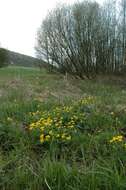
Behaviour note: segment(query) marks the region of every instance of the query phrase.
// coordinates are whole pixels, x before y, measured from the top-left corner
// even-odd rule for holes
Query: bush
[[[8,65],[8,55],[7,50],[3,49],[5,48],[0,48],[0,68]]]

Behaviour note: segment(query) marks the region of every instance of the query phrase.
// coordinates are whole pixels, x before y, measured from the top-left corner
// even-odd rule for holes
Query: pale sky
[[[29,55],[34,56],[35,56],[35,52],[34,48],[35,44],[36,33],[48,11],[49,10],[55,7],[57,3],[72,3],[76,1],[77,0],[0,0],[0,42],[1,46],[10,50]],[[101,3],[104,0],[96,0]]]

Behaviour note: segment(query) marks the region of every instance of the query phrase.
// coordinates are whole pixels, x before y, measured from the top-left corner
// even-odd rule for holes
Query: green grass
[[[123,84],[125,80],[120,77],[111,77],[111,80],[105,77],[94,80],[80,80],[74,79],[69,76],[67,80],[63,75],[50,74],[45,70],[40,71],[39,69],[18,67],[9,67],[0,69],[0,189],[3,190],[103,190],[126,190],[126,148],[125,144],[126,128],[126,88]],[[47,136],[51,129],[54,133],[48,141],[40,142],[40,136],[43,132]],[[122,142],[117,141],[110,143],[113,136],[123,135]],[[66,140],[55,136],[60,133],[61,137],[64,133],[71,137],[71,140]],[[69,124],[75,115],[77,119],[74,121],[73,128],[69,128]],[[46,126],[47,118],[52,118],[51,126]],[[29,126],[34,122],[35,126],[34,130],[29,130]],[[40,123],[40,126],[37,126],[37,122],[44,118],[44,124]],[[44,127],[44,132],[41,131],[40,127]],[[58,124],[61,119],[63,124]],[[71,108],[67,112],[66,108]],[[93,101],[88,98],[92,97]],[[79,102],[82,98],[83,102]]]

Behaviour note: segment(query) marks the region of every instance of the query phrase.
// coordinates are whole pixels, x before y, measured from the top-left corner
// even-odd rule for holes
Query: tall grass
[[[44,70],[41,74],[38,70],[19,68],[7,68],[0,71],[0,83],[2,96],[0,98],[0,182],[0,189],[3,190],[83,190],[96,190],[100,189],[107,190],[126,190],[126,156],[125,137],[126,113],[125,104],[126,98],[125,94],[126,90],[120,88],[122,87],[103,83],[98,83],[90,81],[80,81],[72,79],[69,80],[67,86],[61,75],[59,78],[57,83],[57,76],[47,74]],[[47,142],[41,143],[39,137],[41,132],[36,130],[32,131],[29,130],[29,126],[32,122],[36,122],[43,117],[44,112],[54,116],[54,111],[56,107],[60,107],[59,117],[63,117],[63,122],[67,122],[73,114],[78,116],[78,119],[74,127],[77,130],[75,135],[73,135],[70,141],[60,141],[54,140]],[[65,88],[66,93],[72,97],[72,100],[63,96],[62,101],[50,94],[54,91],[54,87],[57,94],[60,90],[62,94]],[[87,102],[81,105],[77,103],[81,96],[85,100],[91,94],[96,101],[91,104]],[[116,141],[112,143],[109,141],[114,137],[112,136],[122,135],[124,139],[120,142]],[[40,99],[40,94],[45,92],[48,88],[50,93],[46,98]],[[68,112],[63,112],[64,106],[71,106],[75,108]],[[17,76],[20,73],[18,84],[9,82],[17,80]],[[74,89],[78,89],[79,94],[74,94]],[[45,77],[46,85],[40,80]],[[29,97],[29,89],[33,91]],[[36,96],[36,89],[40,90]],[[73,88],[70,93],[69,87]],[[40,114],[36,114],[38,110]],[[84,113],[84,117],[80,116]]]

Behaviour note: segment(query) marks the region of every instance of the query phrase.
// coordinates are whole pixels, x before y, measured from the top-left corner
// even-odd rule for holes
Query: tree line
[[[88,77],[103,73],[117,73],[122,70],[125,66],[126,62],[126,0],[112,0],[108,1],[101,6],[96,2],[86,1],[75,3],[72,5],[60,5],[48,13],[46,17],[42,23],[38,31],[37,36],[37,40],[36,51],[38,57],[45,60],[53,67],[53,66],[57,67],[60,72],[65,73],[69,73],[77,77],[84,78],[85,76]]]

